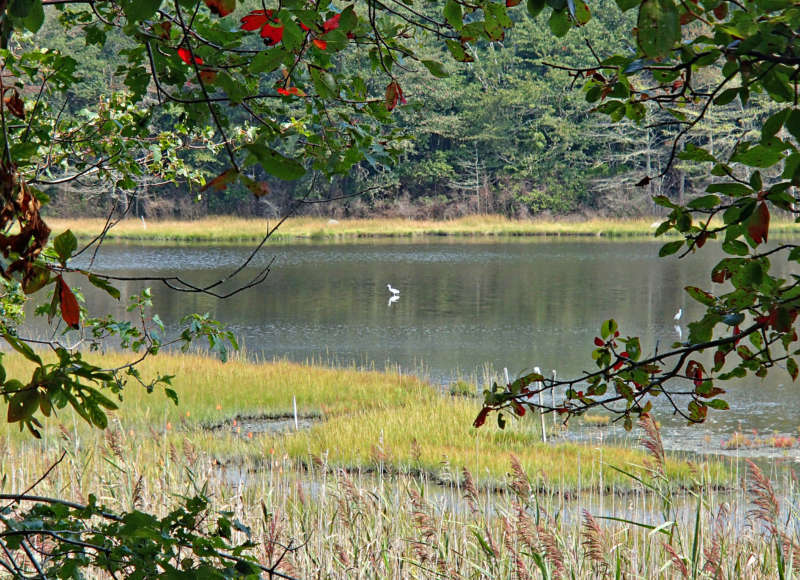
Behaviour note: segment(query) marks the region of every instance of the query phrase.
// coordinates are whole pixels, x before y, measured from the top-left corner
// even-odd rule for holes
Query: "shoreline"
[[[513,220],[498,216],[474,216],[445,221],[396,219],[390,218],[331,220],[325,218],[289,218],[273,235],[271,241],[341,241],[361,239],[422,238],[519,238],[523,237],[630,238],[651,238],[661,218],[613,219],[593,218],[579,221],[572,219]],[[277,220],[241,218],[226,216],[218,216],[193,221],[128,219],[121,222],[107,233],[106,239],[116,241],[235,242],[256,242],[261,240],[269,227],[273,227]],[[94,238],[102,231],[104,219],[81,219],[51,218],[46,221],[55,233],[70,229],[80,239]],[[800,225],[792,222],[774,222],[770,232],[775,235],[800,235]]]

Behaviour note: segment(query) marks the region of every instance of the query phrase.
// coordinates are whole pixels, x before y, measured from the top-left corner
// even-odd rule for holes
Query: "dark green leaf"
[[[528,13],[532,18],[536,18],[539,14],[545,7],[545,0],[527,0],[527,5],[526,3]]]
[[[66,265],[67,261],[77,248],[77,240],[71,230],[67,230],[56,237],[53,242],[53,245],[56,252],[62,265]]]
[[[463,26],[461,5],[454,0],[447,0],[443,10],[443,15],[450,26],[457,30],[461,30]]]
[[[295,180],[305,175],[306,171],[302,165],[293,159],[285,157],[276,151],[270,148],[256,144],[247,144],[246,148],[263,168],[267,172],[274,176],[284,180]]]
[[[444,68],[441,62],[430,60],[423,60],[422,63],[428,70],[432,75],[438,78],[445,78],[449,76],[449,74]]]
[[[684,245],[684,240],[678,240],[676,241],[668,242],[661,247],[659,251],[659,257],[664,257],[675,253]]]
[[[91,274],[88,277],[89,281],[95,286],[105,291],[114,298],[118,300],[120,299],[120,291],[105,279],[101,278]]]
[[[714,306],[716,303],[716,298],[712,295],[705,291],[699,288],[692,286],[687,286],[685,289],[688,294],[697,301],[707,306]]]
[[[646,56],[656,58],[667,56],[675,44],[680,40],[681,32],[677,8],[672,0],[643,0],[639,9],[637,39],[639,47]]]

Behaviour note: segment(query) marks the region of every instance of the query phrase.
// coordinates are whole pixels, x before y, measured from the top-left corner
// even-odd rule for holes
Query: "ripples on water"
[[[535,365],[569,376],[591,368],[592,340],[605,318],[616,317],[624,334],[641,336],[644,352],[652,351],[658,341],[662,350],[678,339],[672,315],[682,307],[684,324],[703,312],[681,289],[687,285],[710,286],[705,277],[721,255],[714,247],[683,260],[657,258],[659,243],[592,240],[548,241],[539,239],[490,242],[480,240],[380,241],[345,244],[308,244],[268,247],[258,255],[238,279],[245,282],[274,257],[275,263],[267,282],[223,302],[204,295],[175,293],[155,286],[155,310],[171,328],[185,314],[208,311],[235,331],[249,352],[261,358],[286,357],[298,361],[315,360],[374,367],[397,366],[407,372],[419,371],[444,384],[462,376],[480,383],[488,379],[486,370],[508,368],[512,375],[528,371]],[[778,369],[765,381],[750,379],[731,388],[731,412],[713,413],[707,425],[693,428],[688,437],[681,420],[663,415],[667,445],[683,449],[718,448],[722,439],[738,429],[797,435],[800,419],[788,376]],[[129,276],[178,274],[196,285],[208,284],[222,278],[241,263],[252,248],[241,246],[138,246],[109,244],[102,248],[95,263],[95,270]],[[96,312],[110,311],[124,318],[124,306],[85,287]],[[123,297],[139,291],[145,283],[122,283]],[[399,300],[389,305],[387,283],[401,290]]]

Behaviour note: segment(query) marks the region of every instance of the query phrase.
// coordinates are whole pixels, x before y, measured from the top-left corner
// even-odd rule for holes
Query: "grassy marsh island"
[[[131,384],[105,432],[87,427],[69,410],[46,424],[41,442],[19,434],[14,425],[7,426],[2,459],[5,492],[24,490],[65,451],[67,456],[35,490],[39,494],[55,493],[81,503],[93,492],[104,505],[163,514],[182,496],[203,488],[219,511],[229,511],[255,534],[258,556],[269,565],[283,555],[273,542],[299,547],[282,556],[279,571],[297,578],[496,578],[563,577],[590,578],[613,574],[623,577],[672,578],[692,569],[722,570],[724,577],[755,578],[777,577],[777,558],[768,537],[738,521],[751,499],[768,499],[769,489],[752,498],[736,482],[735,472],[717,462],[692,463],[658,456],[632,448],[540,440],[538,421],[514,421],[502,432],[493,427],[474,430],[470,423],[480,405],[476,399],[454,397],[414,377],[393,373],[324,368],[281,361],[259,364],[236,359],[225,364],[205,356],[160,354],[141,365],[142,374],[171,373],[182,403],[177,407],[161,394],[147,395]],[[7,356],[7,369],[19,377],[30,371],[19,357]],[[103,364],[120,364],[121,355],[104,355]],[[293,397],[297,404],[301,429],[294,430]],[[279,432],[269,426],[281,423],[289,429]]]
[[[621,219],[599,218],[582,219],[574,218],[524,220],[514,220],[499,216],[472,216],[445,221],[428,220],[424,221],[390,218],[330,220],[326,218],[301,217],[287,219],[273,235],[275,241],[312,240],[318,241],[361,238],[446,236],[463,237],[566,236],[609,237],[652,237],[659,218],[641,218]],[[222,242],[252,242],[261,239],[269,227],[276,225],[276,220],[239,218],[220,216],[189,221],[128,219],[121,222],[108,232],[107,238],[113,240],[142,241]],[[102,231],[105,222],[101,219],[65,219],[51,218],[48,223],[55,232],[71,229],[76,236],[84,239],[94,237]],[[771,233],[788,235],[800,233],[800,225],[789,221],[777,221],[771,225]]]

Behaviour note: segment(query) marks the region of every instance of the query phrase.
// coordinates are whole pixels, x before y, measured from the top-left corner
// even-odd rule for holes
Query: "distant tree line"
[[[677,163],[644,186],[636,186],[643,175],[658,175],[666,167],[676,132],[674,125],[661,126],[649,116],[647,130],[629,125],[605,123],[586,103],[588,95],[573,87],[574,79],[560,66],[591,67],[596,52],[606,54],[628,50],[634,22],[611,1],[598,3],[593,19],[580,32],[560,39],[525,15],[501,42],[476,42],[470,55],[474,62],[454,63],[438,39],[417,36],[423,52],[444,63],[447,76],[432,84],[427,70],[409,66],[397,71],[408,102],[397,110],[397,130],[407,134],[400,163],[392,167],[372,158],[360,163],[349,174],[317,187],[317,197],[338,199],[331,203],[306,206],[300,210],[341,217],[382,216],[450,218],[474,214],[501,214],[517,218],[541,214],[594,213],[616,215],[660,214],[651,197],[663,193],[678,202],[707,185],[708,177]],[[225,156],[213,147],[214,135],[207,141],[164,162],[167,176],[184,177],[184,186],[143,177],[132,198],[86,181],[50,186],[50,215],[103,215],[115,203],[129,207],[132,216],[193,218],[210,214],[279,216],[308,185],[304,180],[285,182],[261,174],[252,177],[271,182],[270,194],[257,198],[239,184],[221,190],[203,190],[194,176],[225,171]],[[99,49],[77,34],[67,38],[57,24],[47,23],[65,49],[83,55],[75,73],[84,79],[73,87],[63,114],[81,116],[90,105],[88,96],[127,89],[117,70],[127,46],[123,36]],[[709,113],[692,139],[720,153],[736,145],[730,135],[749,122],[756,128],[770,112],[762,100],[753,98],[745,111],[734,107]],[[185,113],[166,105],[153,125],[153,133],[170,132],[184,122]],[[342,69],[370,68],[370,61],[362,55],[341,62]],[[607,95],[597,94],[593,100],[600,107]],[[601,73],[587,69],[586,76]]]

